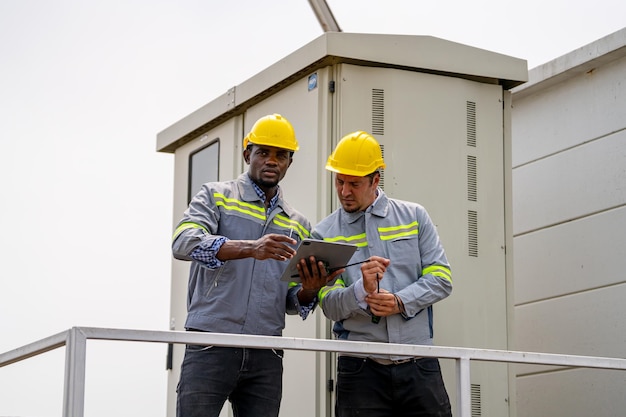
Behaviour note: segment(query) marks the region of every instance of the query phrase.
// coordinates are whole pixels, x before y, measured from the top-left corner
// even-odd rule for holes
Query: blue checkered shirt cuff
[[[303,320],[307,320],[306,319],[311,312],[314,311],[315,307],[317,304],[317,299],[314,299],[311,303],[305,306],[300,306],[299,313],[299,314],[302,319]]]
[[[214,240],[209,240],[201,242],[199,246],[191,252],[191,256],[193,259],[201,263],[211,269],[218,269],[226,263],[216,258],[217,253],[221,247],[228,239],[222,236]]]

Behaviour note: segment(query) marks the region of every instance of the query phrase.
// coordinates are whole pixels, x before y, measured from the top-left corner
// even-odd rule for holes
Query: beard
[[[345,204],[342,203],[342,207],[345,212],[348,213],[354,213],[359,211],[359,207],[355,205],[351,205]]]
[[[261,179],[263,178],[259,178],[257,181],[257,185],[258,185],[262,188],[272,188],[277,186],[279,182],[279,180],[270,180],[272,181]]]

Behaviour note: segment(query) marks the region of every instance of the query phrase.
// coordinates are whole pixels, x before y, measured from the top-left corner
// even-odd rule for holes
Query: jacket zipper
[[[223,272],[225,264],[219,270],[213,281],[206,294],[206,297],[208,297],[214,288],[218,286],[218,282]]]

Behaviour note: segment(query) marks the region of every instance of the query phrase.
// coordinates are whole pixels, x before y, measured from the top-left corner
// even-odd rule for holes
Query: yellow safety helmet
[[[279,114],[271,114],[263,117],[256,121],[250,132],[243,140],[243,148],[245,149],[249,144],[253,144],[277,147],[296,152],[299,148],[294,129],[290,122]]]
[[[327,170],[346,175],[357,176],[363,177],[372,173],[378,169],[386,166],[384,162],[380,146],[376,139],[369,134],[363,131],[356,131],[345,136],[340,140],[333,152],[328,158],[326,166]]]

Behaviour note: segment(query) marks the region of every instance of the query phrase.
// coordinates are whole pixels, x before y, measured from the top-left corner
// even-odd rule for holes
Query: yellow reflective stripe
[[[418,235],[418,223],[419,222],[415,221],[406,225],[402,225],[386,227],[379,227],[378,230],[380,237],[380,239],[384,241],[406,236],[414,235]]]
[[[345,237],[347,236],[342,236],[330,237],[324,238],[325,241],[349,243],[354,244],[358,247],[363,247],[367,246],[367,240],[366,233],[356,235],[352,236]]]
[[[345,288],[345,283],[342,279],[338,278],[332,286],[326,286],[321,288],[318,293],[318,298],[320,306],[322,306],[323,299],[324,299],[329,292],[337,289],[344,288]]]
[[[261,206],[256,205],[235,199],[226,197],[226,196],[220,193],[215,192],[213,195],[216,200],[218,200],[216,199],[222,200],[227,203],[231,203],[250,208],[250,209],[255,210],[262,214],[266,213],[265,212],[265,208]]]
[[[438,277],[449,281],[452,282],[451,273],[450,269],[446,267],[439,265],[433,265],[422,270],[422,275],[431,274]]]
[[[277,214],[274,219],[273,222],[278,225],[287,229],[290,230],[290,233],[295,233],[299,236],[301,240],[309,236],[310,232],[303,226],[298,222],[283,215]]]
[[[199,224],[191,222],[185,222],[178,226],[173,235],[173,240],[175,240],[178,235],[183,231],[188,229],[195,228],[203,230],[204,232],[208,234],[209,232],[205,227]]]
[[[265,212],[265,208],[248,203],[238,200],[226,197],[220,193],[214,193],[213,195],[216,201],[216,206],[222,206],[226,210],[237,211],[257,218],[264,221],[266,220]]]

